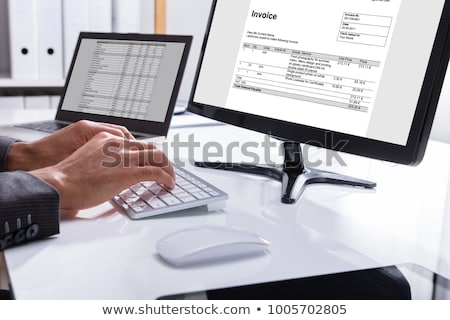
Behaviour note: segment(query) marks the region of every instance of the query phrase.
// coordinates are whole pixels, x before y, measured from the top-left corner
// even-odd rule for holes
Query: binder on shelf
[[[63,79],[63,56],[62,33],[62,0],[37,0],[38,49],[39,79]]]
[[[112,0],[62,0],[63,10],[64,50],[64,75],[67,75],[75,48],[79,33],[83,31],[106,32],[112,32],[112,26],[113,12]]]
[[[64,51],[64,75],[66,77],[72,58],[80,31],[89,31],[89,0],[63,0],[62,4],[63,8],[63,27],[64,45],[63,43]],[[9,0],[14,1],[16,0]]]
[[[113,31],[121,33],[139,33],[141,24],[140,22],[140,18],[141,0],[113,0]]]
[[[112,19],[113,23],[113,31],[121,33],[154,33],[155,13],[155,0],[112,0],[113,6],[113,15]]]
[[[6,77],[10,78],[10,48],[8,40],[9,38],[8,17],[7,2],[3,0],[0,3],[0,79]]]
[[[89,30],[95,32],[112,32],[112,0],[90,0],[89,3]]]
[[[140,13],[139,17],[140,21],[140,32],[150,34],[155,33],[155,0],[140,0]]]
[[[38,64],[38,52],[37,29],[37,16],[36,11],[37,5],[36,0],[9,0],[8,3],[9,25],[10,33],[10,49],[11,71],[11,77],[14,79],[38,79],[39,75]]]

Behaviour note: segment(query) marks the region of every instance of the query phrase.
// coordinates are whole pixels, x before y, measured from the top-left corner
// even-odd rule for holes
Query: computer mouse
[[[252,256],[263,253],[267,250],[270,243],[258,235],[252,232],[244,230],[220,226],[199,226],[180,230],[168,235],[161,239],[156,243],[156,248],[161,257],[166,261],[175,266],[182,266],[221,261]]]

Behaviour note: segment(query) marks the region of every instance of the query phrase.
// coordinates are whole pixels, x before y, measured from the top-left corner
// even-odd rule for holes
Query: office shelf
[[[64,79],[13,79],[9,78],[4,74],[0,74],[0,96],[12,96],[35,95],[60,95],[62,91],[64,84]]]

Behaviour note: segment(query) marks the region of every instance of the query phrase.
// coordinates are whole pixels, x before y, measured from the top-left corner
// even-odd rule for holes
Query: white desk
[[[411,168],[347,155],[343,155],[348,167],[333,166],[332,170],[376,181],[378,186],[375,192],[328,185],[311,186],[304,193],[300,201],[294,205],[280,204],[280,184],[268,179],[247,175],[194,168],[189,169],[227,192],[230,197],[224,210],[210,213],[198,209],[133,222],[108,204],[81,212],[76,218],[62,219],[61,234],[53,238],[6,250],[5,256],[14,292],[17,299],[152,299],[168,295],[286,279],[333,273],[403,263],[415,263],[450,279],[450,254],[448,250],[449,236],[443,232],[449,215],[450,146],[431,141],[424,161],[420,166]],[[263,256],[223,263],[185,268],[174,268],[163,262],[157,255],[154,245],[157,240],[174,230],[204,224],[225,225],[252,230],[271,241],[270,252]],[[187,141],[190,134],[194,134],[194,140],[202,142],[200,147],[194,148],[194,158],[201,160],[205,143],[215,141],[226,147],[233,141],[241,146],[247,141],[263,142],[263,137],[258,134],[225,126],[171,129],[168,142],[178,133],[181,141]],[[245,160],[238,147],[234,147],[232,161]],[[319,150],[313,156],[319,159],[325,159]],[[180,151],[183,156],[187,156],[186,148]],[[169,149],[169,154],[174,156],[174,149]]]

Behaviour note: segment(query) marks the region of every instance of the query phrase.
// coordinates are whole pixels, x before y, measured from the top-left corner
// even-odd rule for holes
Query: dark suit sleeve
[[[16,141],[17,140],[12,139],[12,138],[0,136],[0,172],[2,172],[7,171],[6,162],[6,160],[7,154],[12,143]]]
[[[21,171],[13,172],[0,172],[0,250],[15,244],[19,244],[32,240],[47,237],[59,233],[59,194],[53,187],[43,181],[28,173]],[[14,141],[0,138],[0,167],[6,170],[5,163],[6,155],[10,145]]]

